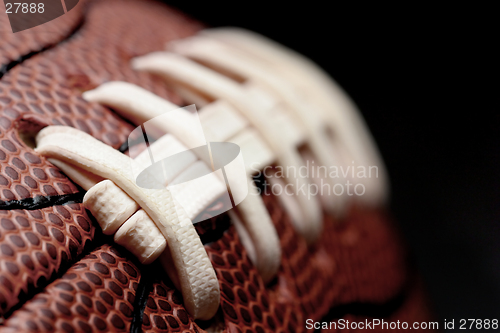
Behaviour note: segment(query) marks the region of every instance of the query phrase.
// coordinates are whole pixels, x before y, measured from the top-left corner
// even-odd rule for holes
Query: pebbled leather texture
[[[51,284],[41,293],[39,293],[8,319],[6,326],[17,330],[26,331],[32,330],[39,331],[78,331],[89,332],[93,329],[97,331],[110,331],[114,330],[127,331],[130,326],[135,296],[140,276],[137,267],[110,245],[104,245],[90,253],[69,269],[62,277]]]
[[[335,223],[332,217],[326,216],[320,241],[311,246],[295,231],[288,215],[273,195],[263,195],[264,201],[278,232],[283,255],[278,276],[266,286],[247,255],[227,214],[195,225],[218,277],[222,298],[219,313],[209,322],[195,322],[187,315],[178,292],[164,275],[156,273],[149,283],[144,275],[152,269],[139,265],[129,253],[95,230],[97,224],[82,207],[78,194],[82,191],[54,166],[27,146],[20,137],[19,132],[31,133],[47,125],[67,125],[81,129],[114,148],[119,148],[133,127],[109,109],[83,100],[80,93],[111,80],[121,80],[139,85],[179,105],[183,102],[162,81],[152,75],[131,70],[129,61],[134,57],[163,49],[166,42],[194,34],[203,26],[154,1],[90,1],[80,2],[72,11],[50,23],[13,36],[0,46],[0,65],[6,71],[0,80],[0,314],[6,318],[0,326],[0,332],[31,331],[68,332],[130,331],[134,315],[144,310],[140,327],[144,332],[202,332],[214,327],[226,332],[305,332],[305,319],[324,320],[377,318],[384,317],[388,320],[423,321],[433,318],[417,275],[409,264],[406,250],[392,221],[385,212],[353,207],[342,223]],[[136,299],[137,289],[145,288],[147,297],[144,305]],[[70,202],[53,205],[40,199],[48,197]],[[21,56],[44,49],[48,49],[27,59]],[[0,17],[0,27],[6,27],[6,15]]]
[[[13,34],[7,15],[3,10],[0,16],[0,35],[2,39],[0,46],[0,75],[2,75],[9,69],[8,65],[13,62],[18,62],[27,56],[31,54],[55,45],[71,35],[78,27],[81,23],[83,18],[85,6],[82,4],[88,0],[80,0],[80,5],[74,8],[66,14],[47,23],[30,29]]]
[[[94,235],[95,228],[81,204],[68,204],[33,210],[0,210],[0,256],[1,260],[0,279],[0,307],[2,315],[14,306],[32,296],[37,288],[43,288],[49,280],[53,280],[62,267],[75,262],[77,258],[82,252],[86,243],[90,241]]]
[[[165,331],[188,332],[204,332],[188,315],[182,304],[182,298],[179,292],[170,284],[164,282],[169,280],[164,279],[154,282],[153,289],[148,297],[142,321],[142,328],[143,332],[158,332]]]

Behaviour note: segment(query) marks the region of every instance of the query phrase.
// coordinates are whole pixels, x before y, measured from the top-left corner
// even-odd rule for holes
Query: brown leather
[[[163,281],[154,282],[153,290],[147,300],[142,323],[142,328],[143,332],[163,332],[167,331],[182,332],[204,332],[188,315],[182,304],[182,297],[178,291],[170,284],[168,284],[168,279],[164,278]]]
[[[380,305],[374,309],[381,309],[388,303],[396,303],[390,317],[401,320],[430,320],[429,310],[418,280],[410,277],[405,262],[405,252],[386,219],[377,212],[367,212],[353,211],[350,218],[340,226],[327,219],[322,241],[313,248],[307,248],[304,241],[292,228],[289,218],[274,197],[265,195],[264,199],[279,233],[283,251],[282,265],[276,280],[269,286],[265,286],[256,270],[252,265],[233,227],[228,228],[220,239],[205,246],[219,278],[222,297],[221,305],[222,325],[227,332],[268,331],[300,332],[305,329],[305,319],[321,320],[329,311],[341,311],[343,305],[356,303]],[[147,301],[143,319],[143,331],[154,332],[167,328],[184,331],[203,330],[186,315],[180,295],[164,275],[157,273],[163,279],[154,283],[154,287]],[[5,326],[26,329],[33,325],[30,320],[38,327],[44,326],[63,329],[64,316],[55,314],[50,322],[42,312],[48,305],[37,300],[38,296],[18,310],[6,321]],[[74,272],[76,268],[83,280],[92,285],[88,277],[96,274],[104,281],[107,275],[103,275],[94,267],[96,262],[110,266],[103,259],[103,251],[115,257],[120,256],[117,250],[105,245],[72,267],[67,274]],[[97,284],[91,291],[75,288],[75,299],[80,299],[81,295],[86,295],[92,299],[92,304],[103,301]],[[57,299],[56,292],[59,281],[65,281],[68,277],[63,277],[47,287],[43,298]],[[111,317],[116,313],[104,310],[97,314],[107,325],[119,322]],[[128,275],[138,280],[134,273],[140,274],[140,269],[131,261],[120,258],[130,266]],[[362,320],[370,317],[348,313],[343,318]],[[121,318],[127,330],[131,320],[131,316],[122,314]],[[202,229],[216,228],[217,223],[204,223]],[[72,305],[72,317],[77,318],[79,314],[77,306]],[[81,280],[76,277],[71,283],[75,285]],[[385,310],[374,311],[386,315]],[[225,219],[221,216],[211,221]],[[117,282],[111,278],[108,283]],[[135,287],[129,293],[134,294]],[[206,326],[213,323],[201,323]]]
[[[14,61],[17,61],[33,52],[37,52],[41,50],[54,45],[60,42],[69,36],[80,24],[83,17],[83,10],[85,6],[82,3],[88,0],[80,0],[80,4],[64,15],[42,25],[23,31],[13,34],[7,15],[3,10],[0,16],[0,35],[2,42],[0,45],[0,68],[6,70],[4,67]],[[0,70],[0,76],[3,72]]]
[[[0,277],[0,307],[2,315],[21,301],[25,301],[27,297],[32,297],[36,288],[44,288],[48,280],[53,280],[62,267],[75,262],[77,258],[82,252],[86,243],[93,238],[95,228],[81,204],[70,204],[49,207],[44,209],[30,210],[0,210],[0,258],[1,262]]]
[[[19,120],[23,113],[18,112],[11,108],[4,108],[0,117],[0,126],[2,130],[0,134],[0,161],[2,161],[2,174],[0,174],[0,200],[4,201],[19,200],[41,196],[52,196],[72,194],[78,191],[77,187],[63,174],[54,166],[45,159],[26,146],[20,139],[16,128],[25,123]]]
[[[148,287],[146,275],[141,275],[147,268],[140,266],[125,250],[107,243],[92,251],[103,242],[112,243],[109,238],[94,237],[96,225],[78,203],[60,205],[60,201],[77,200],[80,189],[47,160],[38,155],[22,141],[18,132],[29,134],[49,124],[61,124],[76,127],[118,149],[133,127],[107,108],[88,103],[81,98],[81,92],[111,80],[121,80],[137,84],[179,105],[183,103],[161,80],[149,74],[133,71],[128,63],[132,57],[163,49],[165,42],[195,33],[201,25],[158,3],[147,1],[90,1],[81,2],[68,14],[53,21],[59,32],[43,38],[38,35],[8,42],[10,50],[0,46],[0,63],[7,64],[23,55],[61,41],[79,24],[78,16],[82,16],[82,24],[70,39],[11,68],[0,80],[0,314],[8,315],[0,331],[113,331],[128,331],[132,325],[133,315],[141,312],[136,296],[138,286]],[[227,332],[304,332],[306,319],[327,320],[383,316],[409,321],[430,319],[429,308],[415,273],[407,263],[407,254],[394,225],[384,212],[353,207],[344,221],[340,223],[327,215],[321,240],[310,248],[293,228],[289,218],[275,197],[265,195],[264,201],[279,234],[283,255],[278,277],[266,286],[250,261],[226,214],[197,225],[197,229],[203,240],[213,240],[205,246],[219,278],[222,298],[219,314],[209,322],[194,322],[183,308],[181,296],[163,274],[156,275],[144,308],[142,327],[145,332],[203,331],[209,328],[219,328]],[[41,198],[54,198],[56,204],[46,203],[47,208],[37,208]],[[0,27],[5,27],[5,18],[0,15]],[[37,31],[50,28],[42,24]],[[210,209],[220,209],[215,203]]]
[[[85,332],[98,331],[108,332],[114,330],[126,331],[129,329],[133,311],[133,306],[140,276],[139,271],[135,265],[120,254],[116,249],[109,245],[104,245],[86,256],[76,264],[71,267],[64,275],[46,288],[44,292],[38,294],[10,317],[5,326],[22,331],[68,332],[79,331]]]
[[[83,25],[73,38],[58,46],[31,58],[11,69],[0,81],[0,159],[1,163],[0,186],[0,200],[8,202],[40,196],[58,196],[78,192],[77,187],[53,165],[24,144],[19,137],[19,131],[31,132],[49,124],[62,124],[76,127],[117,148],[124,142],[131,127],[109,109],[96,105],[90,105],[81,98],[81,90],[108,80],[123,80],[141,85],[160,95],[176,100],[160,80],[131,70],[128,62],[134,56],[157,50],[168,40],[194,32],[198,25],[189,23],[181,16],[155,3],[112,1],[101,2],[91,2]],[[11,257],[1,254],[2,265],[0,279],[13,282],[13,289],[0,287],[0,299],[5,298],[5,306],[0,306],[0,314],[5,314],[17,303],[22,291],[26,293],[34,287],[43,287],[43,281],[37,282],[38,276],[32,276],[28,270],[23,270],[15,280],[7,268],[9,260],[21,263],[22,253],[15,248]],[[58,238],[51,234],[45,241],[57,248],[61,248],[74,262],[75,256],[69,256],[72,242],[59,243]],[[48,281],[52,273],[57,274],[61,271],[61,261],[53,263],[50,273],[44,275]],[[61,230],[65,239],[69,239],[73,230],[68,225]],[[150,29],[163,32],[156,34],[157,38],[143,38],[151,35]],[[84,2],[70,12],[83,12]],[[23,230],[8,230],[23,238]],[[88,41],[99,41],[92,47],[88,47]],[[38,233],[33,227],[29,232]],[[34,49],[34,43],[27,46]],[[139,22],[132,26],[129,22]],[[7,230],[0,229],[4,235]]]

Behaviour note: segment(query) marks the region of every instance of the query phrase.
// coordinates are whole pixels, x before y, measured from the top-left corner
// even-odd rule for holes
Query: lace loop
[[[219,304],[220,296],[218,281],[211,263],[195,229],[183,208],[176,201],[168,189],[148,189],[140,188],[136,185],[131,170],[127,166],[135,164],[133,160],[81,131],[69,127],[59,126],[48,126],[37,134],[37,151],[47,157],[59,160],[106,179],[110,179],[142,207],[160,231],[167,241],[176,271],[179,276],[180,286],[186,307],[194,318],[205,319],[211,318],[217,310]]]

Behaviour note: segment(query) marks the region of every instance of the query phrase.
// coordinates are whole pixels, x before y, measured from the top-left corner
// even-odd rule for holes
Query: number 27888
[[[18,13],[43,13],[44,11],[44,3],[37,3],[39,4],[33,3],[6,3],[6,12],[7,14]]]

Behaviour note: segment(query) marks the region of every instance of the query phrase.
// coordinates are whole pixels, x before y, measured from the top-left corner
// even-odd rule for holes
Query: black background
[[[377,142],[388,167],[392,184],[392,211],[401,225],[426,284],[438,314],[442,318],[460,318],[500,319],[500,262],[499,179],[500,167],[499,144],[498,62],[499,26],[493,21],[495,12],[492,8],[416,6],[358,6],[349,8],[333,3],[329,6],[303,2],[298,6],[288,2],[279,7],[268,2],[240,1],[225,4],[208,2],[194,4],[186,1],[164,1],[211,26],[240,26],[263,34],[290,47],[311,58],[328,71],[358,104]]]

